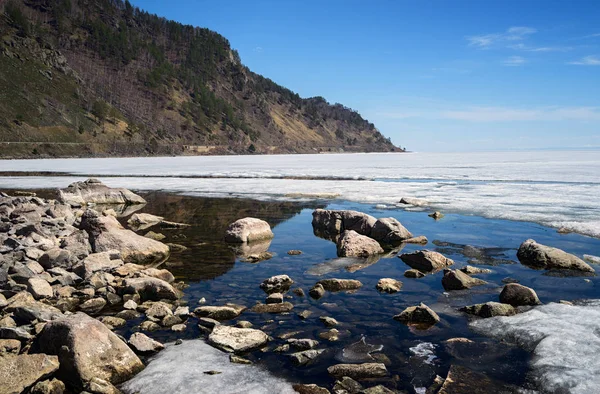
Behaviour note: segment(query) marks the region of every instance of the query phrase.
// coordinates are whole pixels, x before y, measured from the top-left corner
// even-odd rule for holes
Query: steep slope
[[[336,151],[399,151],[375,127],[356,112],[339,104],[331,105],[321,97],[302,99],[295,93],[249,70],[225,38],[210,30],[181,24],[148,13],[119,0],[0,0],[0,155],[4,157],[196,154],[323,152]]]

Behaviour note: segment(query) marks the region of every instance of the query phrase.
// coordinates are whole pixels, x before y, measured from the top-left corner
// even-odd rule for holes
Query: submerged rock
[[[460,308],[460,311],[481,317],[486,318],[497,316],[510,316],[516,314],[517,310],[510,304],[494,302],[486,302],[488,303],[477,304]]]
[[[208,338],[209,344],[228,352],[232,352],[237,353],[252,350],[261,347],[267,343],[268,337],[265,333],[257,329],[245,328],[240,328],[222,325],[216,325],[213,329]]]
[[[366,257],[384,252],[379,243],[375,240],[367,236],[358,233],[352,230],[348,230],[343,232],[337,243],[337,254],[341,257]]]
[[[226,231],[225,238],[225,242],[238,243],[248,243],[258,241],[262,241],[270,239],[274,237],[269,224],[264,220],[248,217],[246,218],[240,219],[229,225]]]
[[[395,321],[396,320],[406,324],[421,324],[425,326],[433,325],[439,322],[440,320],[439,316],[431,309],[425,304],[421,303],[420,305],[407,308],[399,314],[393,317]]]
[[[518,259],[522,264],[530,266],[534,268],[549,269],[568,269],[587,272],[595,272],[593,268],[576,256],[563,251],[559,249],[540,244],[531,239],[528,239],[520,245],[517,255]]]
[[[516,307],[516,306],[539,305],[541,303],[535,291],[528,287],[518,284],[514,283],[510,283],[505,285],[499,297],[501,303],[509,304]]]
[[[277,275],[269,278],[265,280],[261,283],[260,288],[268,294],[275,293],[284,293],[288,291],[294,282],[288,275]]]
[[[401,260],[412,268],[416,269],[422,272],[427,272],[438,271],[454,264],[454,261],[437,252],[426,250],[421,250],[410,253],[406,253],[399,256]]]
[[[333,377],[338,379],[346,376],[357,380],[373,378],[384,377],[388,375],[388,372],[384,364],[380,363],[364,363],[362,364],[339,364],[331,366],[327,369],[328,373]]]
[[[67,188],[58,190],[58,199],[63,203],[75,206],[82,206],[88,204],[122,204],[126,205],[137,204],[145,204],[146,202],[142,197],[124,188],[110,188],[98,180],[92,178],[85,181],[72,183]]]
[[[383,345],[375,345],[367,343],[364,335],[359,341],[351,344],[343,348],[341,352],[338,356],[339,361],[351,363],[357,363],[374,361],[375,360],[371,353],[378,352],[383,349]]]
[[[290,358],[293,364],[297,366],[301,366],[306,365],[315,360],[318,356],[324,352],[324,349],[310,349],[312,350],[307,350],[290,354]]]
[[[459,270],[444,269],[444,275],[442,279],[442,284],[445,290],[459,290],[468,289],[472,287],[487,284],[487,282],[477,278],[473,278]]]

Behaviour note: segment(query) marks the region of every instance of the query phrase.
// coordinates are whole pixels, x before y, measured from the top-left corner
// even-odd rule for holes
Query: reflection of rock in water
[[[347,346],[340,352],[336,355],[336,359],[342,362],[356,363],[363,362],[369,362],[375,360],[374,358],[370,353],[381,351],[383,349],[383,345],[378,345],[368,344],[363,336],[359,341],[354,343]]]
[[[347,257],[335,258],[313,266],[305,272],[309,275],[314,275],[319,276],[345,269],[350,272],[354,272],[374,264],[379,261],[380,257],[378,256],[370,256],[369,258]]]
[[[246,257],[250,255],[255,255],[267,252],[271,244],[271,239],[263,241],[259,242],[246,243],[231,245],[230,247],[236,255],[242,257]]]
[[[508,252],[512,251],[512,249],[495,247],[490,248],[484,247],[479,247],[435,240],[432,243],[436,246],[435,251],[444,254],[460,254],[468,258],[469,258],[468,263],[478,265],[490,265],[515,264],[516,262],[510,259]]]

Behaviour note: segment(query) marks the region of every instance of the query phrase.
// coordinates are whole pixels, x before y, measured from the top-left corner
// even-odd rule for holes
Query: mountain
[[[400,151],[369,122],[354,111],[340,104],[331,104],[321,97],[305,98],[248,69],[225,37],[207,29],[185,25],[151,14],[120,0],[0,0],[0,157],[119,156],[266,153],[303,153],[353,151]]]

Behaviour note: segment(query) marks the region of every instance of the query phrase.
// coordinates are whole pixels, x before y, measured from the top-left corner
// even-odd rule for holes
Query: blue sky
[[[227,37],[249,68],[297,92],[303,97],[322,96],[331,102],[339,102],[355,109],[372,122],[396,144],[418,151],[488,150],[569,147],[600,147],[600,1],[535,1],[486,0],[476,1],[405,1],[303,0],[255,1],[133,0],[134,4],[149,11],[184,23],[207,27]]]

